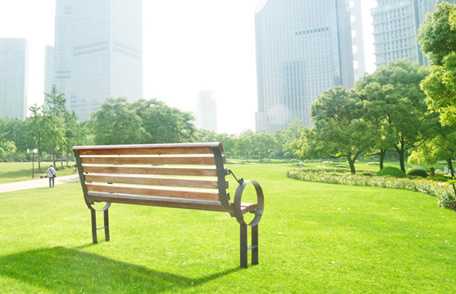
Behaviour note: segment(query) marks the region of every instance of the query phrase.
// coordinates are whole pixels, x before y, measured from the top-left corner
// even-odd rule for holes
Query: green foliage
[[[412,168],[407,171],[407,176],[417,177],[421,177],[426,178],[430,175],[428,173],[425,169],[421,168]]]
[[[440,113],[440,116],[442,124],[452,126],[456,125],[456,104],[455,100],[456,94],[456,52],[454,52],[445,57],[442,65],[435,65],[431,67],[431,73],[422,83],[422,88],[428,98],[427,102],[430,110]]]
[[[404,173],[406,169],[405,164],[407,152],[419,145],[423,133],[428,126],[427,121],[427,108],[425,99],[425,95],[420,88],[420,84],[427,75],[427,71],[409,62],[400,61],[379,68],[374,74],[367,76],[358,83],[357,87],[357,91],[362,98],[365,106],[365,118],[375,126],[374,131],[377,137],[376,143],[377,149],[393,148],[398,152],[401,169]]]
[[[456,199],[455,195],[453,191],[446,191],[440,195],[440,201],[439,203],[440,207],[456,210]]]
[[[143,121],[132,107],[133,106],[124,99],[108,99],[92,117],[91,125],[93,129],[95,137],[95,143],[99,145],[128,144],[136,144],[145,143],[149,140],[148,135],[143,126]]]
[[[401,177],[405,177],[405,173],[400,169],[395,167],[385,167],[385,168],[381,170],[376,174],[379,176],[387,176],[401,178]]]
[[[16,146],[14,142],[12,141],[8,141],[0,140],[0,161],[7,161],[11,155],[15,154],[16,152]]]
[[[422,50],[435,65],[441,65],[446,56],[456,51],[456,5],[445,3],[439,3],[434,13],[431,14],[421,28],[419,35],[419,40]]]
[[[131,105],[131,108],[142,121],[142,126],[147,135],[145,139],[147,143],[165,143],[188,142],[192,140],[195,132],[194,119],[190,113],[182,112],[177,109],[168,106],[162,102],[155,100],[139,100]]]
[[[126,99],[120,98],[116,99],[109,99],[92,117],[91,123],[94,133],[96,144],[131,144],[154,143],[176,143],[192,141],[195,129],[193,123],[193,117],[189,114],[167,106],[164,103],[153,100],[149,101],[144,100],[140,100],[134,103],[128,103]]]
[[[419,38],[422,49],[432,62],[431,74],[422,82],[422,87],[428,98],[428,105],[430,109],[439,113],[443,125],[456,125],[456,22],[456,5],[445,3],[441,3],[433,14],[429,18],[423,26]]]
[[[366,130],[371,129],[370,123],[363,118],[364,111],[363,104],[358,95],[351,91],[341,88],[335,88],[324,93],[317,99],[313,106],[312,113],[315,123],[315,141],[318,143],[316,149],[323,154],[346,159],[349,164],[352,173],[356,173],[355,164],[356,160],[371,147],[374,143],[375,138],[372,133]]]

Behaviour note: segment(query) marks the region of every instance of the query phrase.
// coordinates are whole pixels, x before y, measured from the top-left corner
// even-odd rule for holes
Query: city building
[[[27,112],[27,100],[26,96],[27,86],[27,44],[25,39],[0,39],[0,118],[9,118],[24,119]]]
[[[439,0],[377,0],[377,6],[373,11],[376,60],[377,67],[399,60],[408,60],[423,65],[428,63],[419,46],[417,35],[421,26],[424,22],[427,14],[433,10]],[[446,0],[446,2],[456,3],[456,0]]]
[[[365,47],[364,42],[364,31],[363,8],[361,0],[347,0],[350,13],[351,26],[352,38],[353,62],[354,76],[355,81],[356,81],[363,77],[366,73]]]
[[[69,110],[74,111],[79,119],[86,120],[110,97],[123,97],[132,101],[142,97],[142,0],[105,0],[101,1],[83,0],[57,0],[56,11],[55,60],[55,83],[58,91],[65,94]]]
[[[56,86],[55,81],[55,52],[54,47],[48,46],[47,45],[45,52],[45,77],[44,92],[47,93],[51,93],[52,89]]]
[[[311,110],[313,102],[323,92],[336,86],[352,87],[354,79],[352,43],[350,21],[350,13],[346,0],[325,0],[313,1],[291,0],[271,0],[263,2],[256,15],[257,74],[258,86],[258,111],[256,115],[256,131],[275,131],[285,128],[293,121],[300,121],[306,126],[312,126]]]
[[[215,132],[217,131],[217,108],[215,99],[213,97],[213,91],[201,91],[198,97],[196,117],[196,125],[198,128]]]

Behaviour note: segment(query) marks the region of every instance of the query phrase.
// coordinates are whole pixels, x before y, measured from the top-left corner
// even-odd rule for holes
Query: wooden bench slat
[[[133,165],[171,165],[175,164],[180,165],[214,165],[215,163],[213,157],[81,157],[81,162],[84,164],[106,164]]]
[[[196,200],[174,199],[168,199],[160,197],[145,197],[137,196],[129,194],[115,193],[112,194],[108,193],[92,192],[88,192],[88,200],[96,202],[103,202],[118,203],[139,205],[158,206],[162,207],[179,208],[194,209],[198,210],[221,211],[226,211],[219,201],[206,201]]]
[[[110,185],[99,185],[91,184],[87,183],[86,185],[89,192],[102,192],[115,193],[132,194],[145,196],[164,197],[170,197],[191,199],[204,200],[209,200],[218,201],[219,197],[218,192],[210,192],[188,191],[179,191],[173,190],[157,189],[134,187],[130,187]]]
[[[215,169],[207,168],[189,168],[177,167],[173,168],[161,167],[132,167],[110,166],[83,166],[83,172],[91,174],[92,173],[103,174],[125,174],[148,175],[153,175],[186,176],[198,176],[213,177],[217,176],[217,172]]]
[[[183,179],[161,178],[151,178],[126,176],[110,175],[86,175],[85,178],[86,182],[93,182],[114,183],[123,184],[146,185],[164,186],[173,187],[181,187],[202,188],[206,188],[215,189],[219,187],[217,181],[213,180]]]
[[[84,149],[78,150],[79,154],[83,156],[90,155],[194,155],[213,154],[212,149],[208,147],[195,147],[187,148],[183,147],[161,148],[149,148],[145,147],[135,148],[118,148],[114,147],[110,147],[91,149]]]

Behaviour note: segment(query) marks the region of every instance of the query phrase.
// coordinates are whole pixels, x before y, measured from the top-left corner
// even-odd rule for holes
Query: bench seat
[[[190,200],[160,197],[156,197],[150,196],[146,197],[139,195],[116,193],[88,192],[88,200],[92,202],[104,202],[128,204],[141,205],[165,207],[180,208],[215,211],[230,211],[221,205],[219,201]],[[243,213],[254,212],[256,208],[256,204],[246,203],[241,203],[241,210]]]

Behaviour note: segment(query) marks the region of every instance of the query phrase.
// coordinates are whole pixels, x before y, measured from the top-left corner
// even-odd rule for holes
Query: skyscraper
[[[353,64],[355,81],[356,81],[363,77],[366,73],[365,49],[364,42],[364,23],[362,9],[362,0],[347,0],[350,12],[351,27],[352,33]]]
[[[420,28],[424,22],[428,13],[432,11],[439,0],[377,0],[377,6],[373,11],[376,60],[377,67],[379,66],[403,59],[411,61],[422,65],[428,63],[420,49],[418,42],[417,35]],[[456,3],[456,0],[446,0],[446,2]]]
[[[217,108],[215,99],[213,97],[213,91],[200,91],[197,104],[196,123],[198,128],[215,132],[217,131]]]
[[[25,39],[0,39],[0,118],[14,118],[21,119],[25,118],[27,110],[26,88],[27,74],[27,45]]]
[[[55,81],[58,91],[65,94],[68,108],[76,113],[80,119],[85,120],[90,119],[90,114],[96,111],[109,97],[123,97],[132,100],[142,98],[142,0],[100,0],[96,1],[88,0],[57,0],[56,13],[56,42],[55,46],[56,60],[56,68]]]
[[[349,87],[353,86],[353,59],[350,20],[350,16],[346,0],[268,0],[262,5],[256,15],[257,70],[258,82],[258,111],[256,117],[257,131],[273,131],[285,128],[292,120],[298,120],[307,126],[312,126],[311,107],[315,99],[324,91],[338,85]]]
[[[52,90],[55,85],[55,52],[54,47],[48,46],[46,47],[45,56],[45,83],[44,85],[45,93],[51,93]]]

